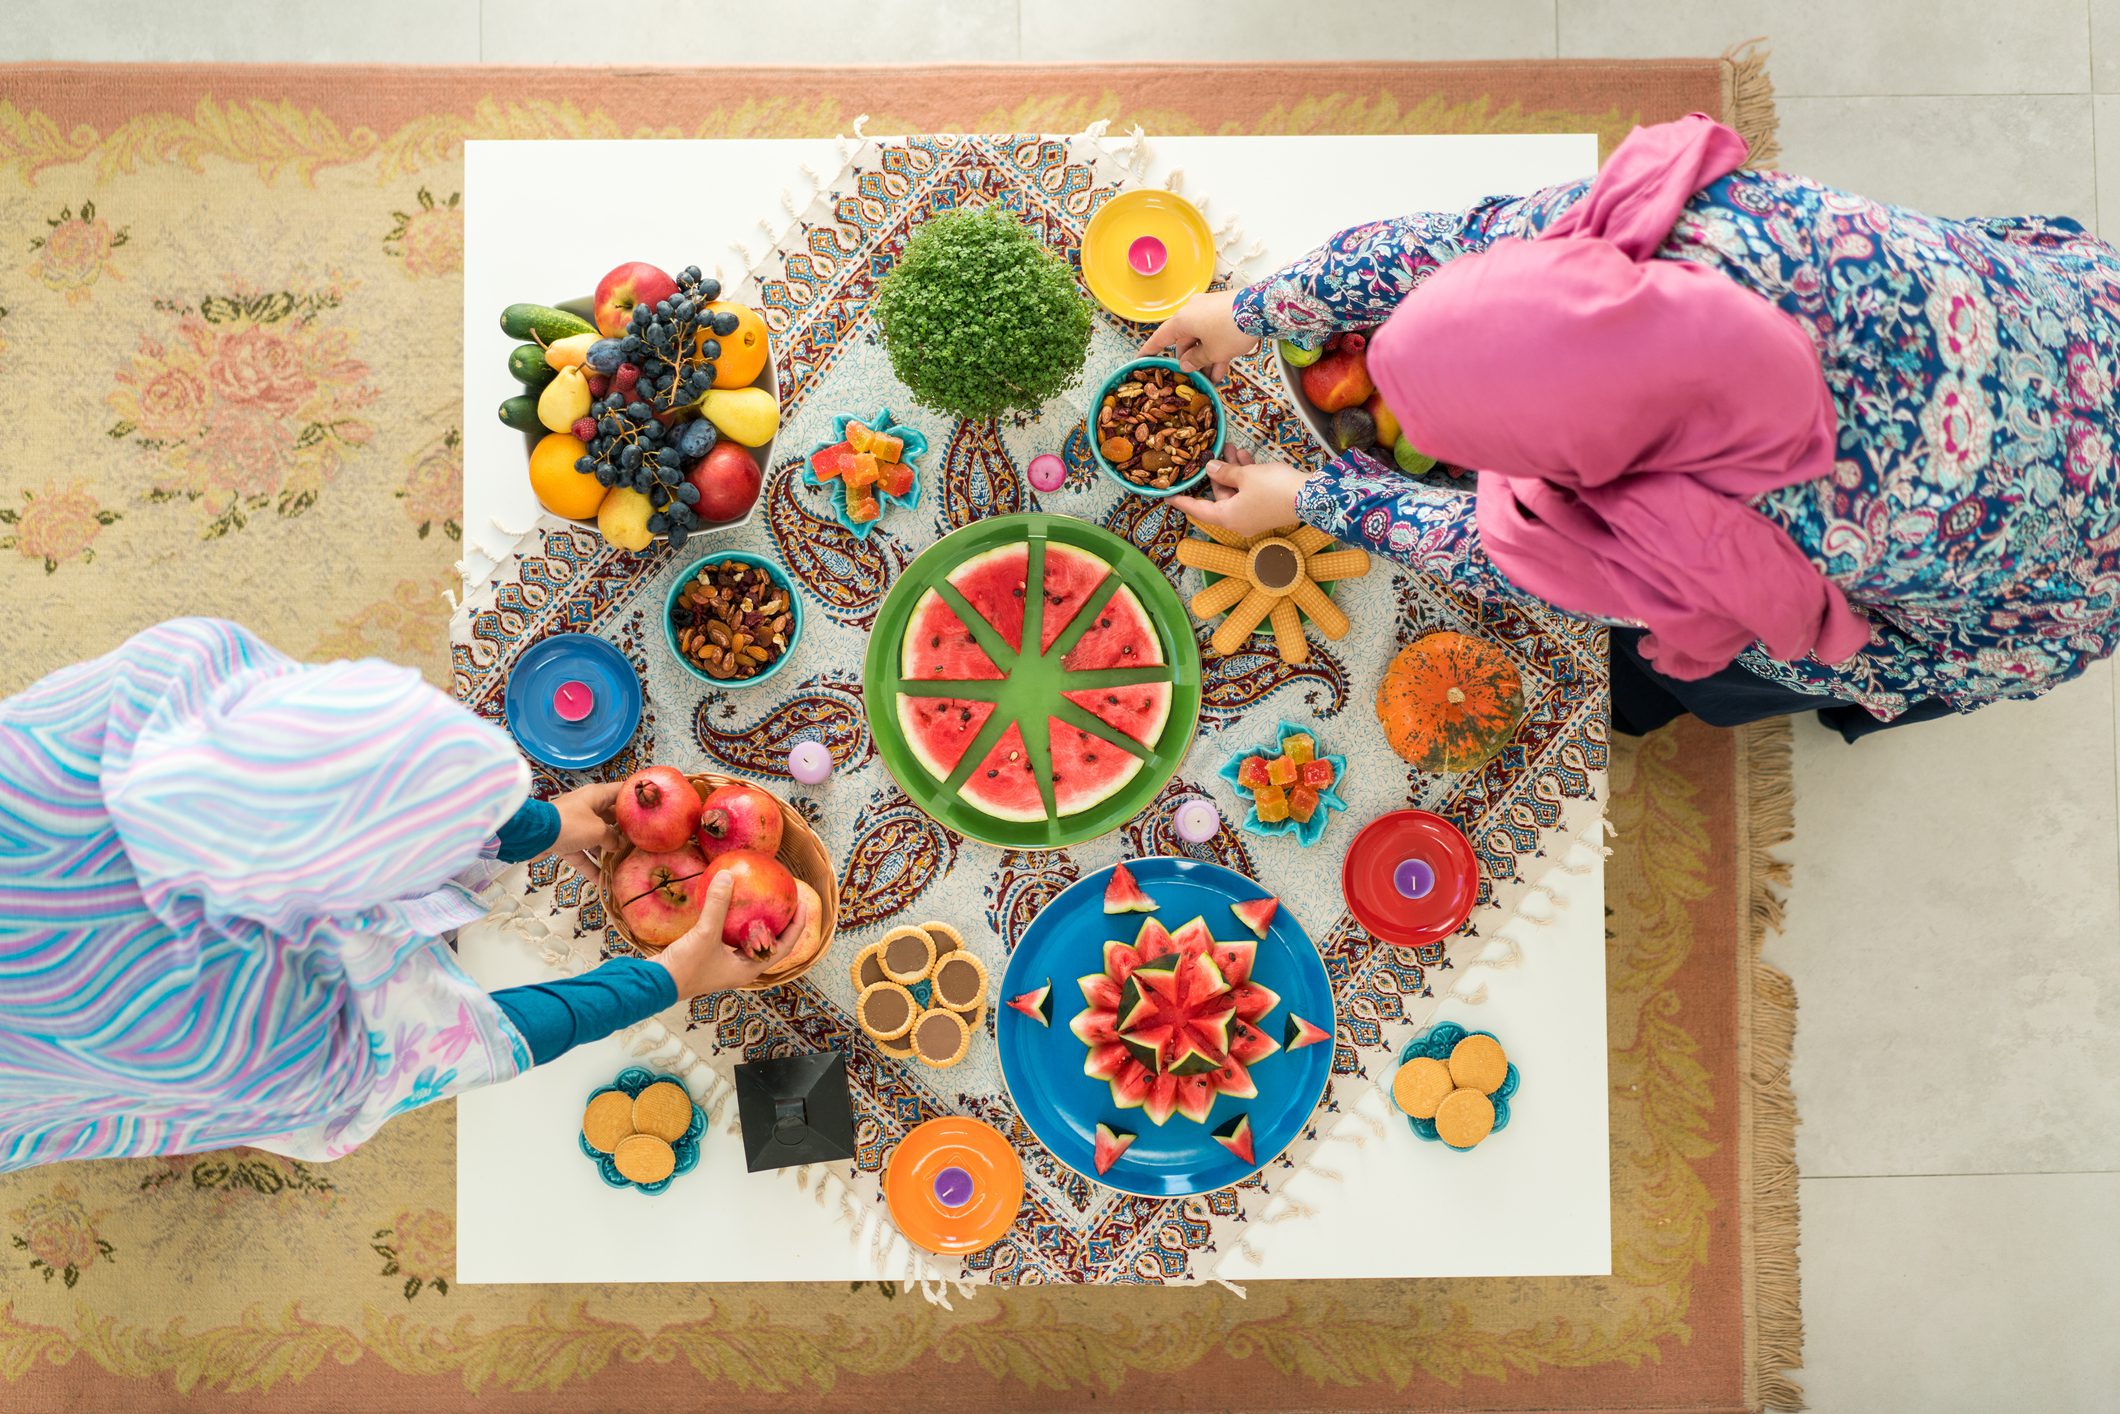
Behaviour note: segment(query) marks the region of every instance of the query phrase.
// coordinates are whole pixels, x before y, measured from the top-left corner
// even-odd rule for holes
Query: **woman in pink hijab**
[[[1946,220],[1875,203],[1784,174],[1741,171],[1746,149],[1735,132],[1700,115],[1632,133],[1593,181],[1355,228],[1255,286],[1196,297],[1143,345],[1216,375],[1269,337],[1312,348],[1338,330],[1371,330],[1366,369],[1409,443],[1443,463],[1436,476],[1412,478],[1358,451],[1311,473],[1238,455],[1210,469],[1216,496],[1173,501],[1193,517],[1249,533],[1304,519],[1480,597],[1537,601],[1611,626],[1615,727],[1642,733],[1688,711],[1720,726],[1813,709],[1846,736],[2048,691],[2112,652],[2120,629],[2120,495],[2112,389],[2120,370],[2120,255],[2067,219]]]

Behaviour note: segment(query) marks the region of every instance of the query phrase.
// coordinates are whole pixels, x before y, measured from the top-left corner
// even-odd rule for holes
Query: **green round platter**
[[[1174,586],[1137,548],[1100,526],[1054,513],[1030,512],[978,522],[949,534],[918,556],[887,594],[870,634],[863,679],[872,738],[888,771],[909,798],[936,821],[974,840],[1013,850],[1068,847],[1109,833],[1150,804],[1182,763],[1197,728],[1201,682],[1200,659],[1189,616]],[[1027,594],[1023,640],[1032,650],[1019,657],[947,582],[947,576],[972,556],[1020,542],[1030,546],[1029,584],[1042,583],[1044,545],[1056,542],[1103,559],[1112,571],[1043,656],[1035,652],[1042,635],[1043,595]],[[980,645],[1008,675],[1001,681],[907,682],[900,675],[902,639],[912,610],[928,589],[935,589],[967,625]],[[1045,716],[1054,715],[1143,759],[1143,768],[1118,792],[1090,809],[1064,817],[1052,814],[1051,763]],[[900,693],[995,702],[997,708],[965,753],[951,781],[937,780],[916,759],[900,729],[896,700]],[[1022,822],[1001,820],[961,800],[955,788],[1011,723],[1022,719],[1026,749],[1047,807],[1044,821]],[[1059,663],[1121,584],[1135,592],[1160,641],[1167,666],[1066,672]],[[1166,680],[1173,686],[1169,715],[1153,748],[1143,747],[1059,695],[1062,691]]]

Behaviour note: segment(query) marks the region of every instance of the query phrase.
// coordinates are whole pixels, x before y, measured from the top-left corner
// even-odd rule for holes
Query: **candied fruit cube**
[[[1312,760],[1301,764],[1298,769],[1298,778],[1301,785],[1319,789],[1328,788],[1334,784],[1336,773],[1333,764],[1326,760]]]
[[[1289,816],[1302,823],[1310,822],[1318,810],[1319,804],[1318,792],[1310,786],[1298,786],[1288,793],[1287,806]]]
[[[843,473],[846,484],[851,488],[867,488],[876,485],[880,479],[880,469],[876,458],[870,453],[856,452]]]
[[[913,470],[909,465],[893,460],[878,462],[881,489],[888,494],[901,497],[910,494],[913,484]]]
[[[1299,767],[1315,759],[1315,742],[1313,737],[1306,733],[1293,733],[1283,738],[1281,744],[1284,754]]]
[[[1298,765],[1286,755],[1269,759],[1267,770],[1270,783],[1280,787],[1287,787],[1296,781]]]
[[[820,481],[829,481],[843,476],[854,454],[847,444],[843,442],[817,450],[810,458],[810,467]]]
[[[858,523],[874,522],[881,517],[882,505],[870,489],[864,487],[850,490],[847,501],[847,512],[849,520]]]
[[[903,455],[903,439],[899,436],[878,431],[871,434],[869,445],[863,449],[877,456],[880,461],[898,461]]]
[[[1237,777],[1237,784],[1244,789],[1253,790],[1269,784],[1267,758],[1254,755],[1244,759],[1240,765]]]
[[[1259,820],[1263,823],[1276,823],[1290,818],[1291,804],[1287,796],[1277,790],[1262,790],[1255,800],[1255,809]]]
[[[1268,784],[1257,788],[1253,793],[1254,801],[1281,799],[1285,799],[1285,791],[1279,786]]]
[[[866,424],[850,419],[846,425],[847,444],[856,453],[866,453],[872,450],[872,442],[875,434]]]

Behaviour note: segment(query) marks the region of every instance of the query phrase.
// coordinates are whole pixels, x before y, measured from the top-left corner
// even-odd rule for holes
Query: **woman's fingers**
[[[1193,520],[1204,525],[1223,526],[1225,513],[1219,502],[1188,495],[1179,495],[1169,498],[1168,503]]]
[[[587,852],[577,851],[561,856],[561,862],[586,879],[594,881],[600,878],[600,866]]]
[[[721,939],[735,884],[733,872],[724,870],[711,881],[703,897],[700,915],[691,932],[704,933],[717,942]]]
[[[1209,462],[1206,469],[1209,480],[1217,486],[1234,491],[1240,490],[1243,483],[1244,470],[1249,464],[1248,460],[1237,460],[1233,458],[1229,460],[1218,460]]]
[[[615,817],[615,806],[621,786],[620,782],[603,782],[580,788],[579,793],[583,801],[593,813],[609,821]]]
[[[1191,343],[1191,336],[1184,331],[1185,311],[1181,308],[1180,312],[1159,324],[1139,348],[1138,355],[1144,357],[1154,355],[1158,350],[1177,347],[1181,343]]]

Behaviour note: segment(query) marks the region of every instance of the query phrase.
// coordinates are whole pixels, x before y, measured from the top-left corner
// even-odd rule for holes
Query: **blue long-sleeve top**
[[[1659,254],[1712,269],[1785,309],[1812,338],[1840,423],[1834,473],[1752,500],[1874,623],[1872,643],[1842,664],[1775,661],[1755,644],[1737,659],[1748,671],[1798,690],[1840,697],[1886,720],[1931,697],[1964,711],[2001,698],[2038,696],[2081,672],[2120,642],[2120,254],[2063,217],[1947,220],[1861,198],[1782,173],[1742,171],[1715,181],[1693,197]],[[1334,331],[1377,326],[1444,261],[1538,233],[1586,192],[1580,181],[1455,212],[1423,213],[1352,228],[1235,298],[1236,322],[1250,334],[1314,345]],[[1335,459],[1299,495],[1298,512],[1319,527],[1488,599],[1530,600],[1483,553],[1470,494],[1413,482],[1358,452]]]

